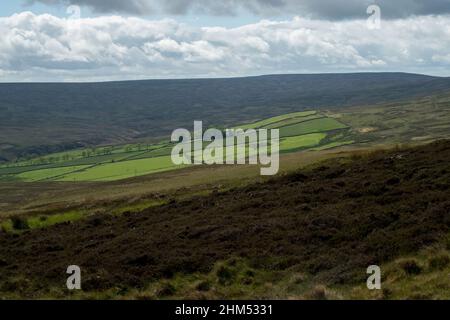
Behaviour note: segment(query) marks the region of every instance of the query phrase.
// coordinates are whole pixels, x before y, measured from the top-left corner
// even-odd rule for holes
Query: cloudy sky
[[[398,71],[450,76],[450,0],[245,0],[125,0],[2,0],[0,6],[0,81],[97,81],[129,79],[212,77],[223,77],[283,73]]]

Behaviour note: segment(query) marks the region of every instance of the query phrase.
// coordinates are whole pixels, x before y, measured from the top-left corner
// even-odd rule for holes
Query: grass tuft
[[[232,269],[226,266],[223,265],[219,267],[216,273],[218,280],[221,285],[224,285],[231,284],[234,278],[234,273]]]
[[[443,252],[435,255],[429,258],[428,263],[429,263],[429,267],[432,271],[439,270],[443,270],[449,266],[450,264],[450,256],[447,252]]]
[[[24,218],[17,216],[15,216],[11,218],[11,220],[13,229],[18,230],[25,230],[30,229],[30,227],[27,220]]]
[[[164,282],[161,286],[156,292],[157,297],[159,297],[160,298],[173,296],[176,292],[176,288],[170,283],[168,282]]]
[[[421,273],[422,272],[422,268],[417,260],[413,258],[408,259],[400,260],[398,263],[401,269],[408,275],[417,275]]]
[[[305,295],[306,298],[312,300],[327,300],[327,290],[325,286],[321,285],[317,285],[309,292]]]

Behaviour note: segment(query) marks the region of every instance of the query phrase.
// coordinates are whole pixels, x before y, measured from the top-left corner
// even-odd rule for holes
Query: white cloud
[[[444,16],[429,17],[425,16],[405,19],[383,21],[381,30],[368,30],[365,20],[358,20],[335,22],[297,18],[287,21],[265,21],[236,28],[213,27],[199,28],[169,20],[153,21],[133,17],[108,16],[76,20],[25,12],[0,19],[0,81],[24,81],[97,80],[225,76],[233,76],[272,73],[371,71],[406,71],[439,74],[445,74],[450,66],[450,17]]]

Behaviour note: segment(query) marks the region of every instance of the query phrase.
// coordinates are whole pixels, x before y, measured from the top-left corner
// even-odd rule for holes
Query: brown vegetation
[[[82,268],[83,290],[99,290],[114,287],[140,287],[155,279],[170,278],[178,273],[210,272],[216,262],[233,257],[242,257],[251,262],[252,267],[273,270],[283,270],[294,267],[309,274],[325,285],[351,283],[364,279],[367,265],[383,263],[441,240],[448,234],[450,225],[450,166],[450,141],[445,141],[415,148],[376,153],[349,160],[330,160],[312,168],[244,187],[181,201],[173,201],[167,205],[150,208],[138,213],[127,213],[117,216],[105,214],[74,223],[61,224],[40,230],[25,231],[19,234],[0,234],[0,292],[16,291],[27,297],[37,292],[45,292],[49,286],[65,286],[66,266],[76,264]],[[225,282],[233,277],[233,273],[224,267],[217,276]],[[436,267],[446,263],[444,257],[430,263]],[[162,297],[174,288],[166,286],[159,292]],[[410,263],[404,268],[414,272],[418,270]],[[315,295],[321,295],[323,290],[316,290]]]

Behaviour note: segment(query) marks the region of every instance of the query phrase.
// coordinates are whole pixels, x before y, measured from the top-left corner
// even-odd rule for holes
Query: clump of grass
[[[155,300],[155,298],[152,294],[146,293],[139,293],[134,296],[134,298],[137,300]]]
[[[310,291],[306,294],[306,298],[312,300],[327,300],[328,296],[326,287],[322,285],[317,285]]]
[[[81,219],[85,217],[84,212],[78,211],[72,211],[63,213],[59,214],[47,215],[34,216],[26,218],[18,216],[14,216],[9,219],[1,224],[1,229],[5,232],[18,232],[31,229],[41,228],[45,228],[56,224],[73,222]]]
[[[81,219],[85,216],[83,212],[79,211],[72,211],[63,213],[59,214],[56,214],[48,216],[33,217],[29,219],[30,228],[34,229],[35,228],[44,228],[52,225],[69,222],[73,222]]]
[[[17,216],[15,216],[11,218],[11,220],[13,229],[18,230],[26,230],[30,228],[30,227],[26,218],[24,218]]]
[[[411,258],[409,259],[405,259],[398,262],[399,265],[402,270],[408,275],[417,275],[421,273],[422,272],[422,268],[419,263],[416,259]]]
[[[432,296],[428,294],[420,293],[413,293],[412,295],[407,298],[410,300],[428,300],[432,299]]]
[[[7,225],[7,223],[1,223],[0,226],[0,231],[4,233],[7,233],[9,231]]]
[[[305,282],[306,278],[306,276],[302,273],[293,273],[289,281],[292,284],[297,285]]]
[[[14,278],[10,278],[3,282],[0,288],[2,291],[19,292],[25,292],[30,290],[31,284],[30,280],[27,279],[23,277],[12,277]]]
[[[234,276],[234,272],[228,267],[224,265],[221,265],[218,269],[216,273],[218,280],[221,285],[224,285],[231,284],[233,280]]]
[[[250,285],[254,283],[254,279],[256,275],[255,271],[251,269],[247,269],[246,271],[245,269],[241,276],[241,282],[245,285]]]
[[[382,299],[389,299],[391,298],[393,294],[393,290],[391,288],[387,287],[383,287],[382,290]]]
[[[254,270],[249,269],[247,270],[246,270],[244,274],[245,274],[245,276],[249,277],[253,277],[251,278],[255,277],[256,274]]]
[[[442,252],[433,256],[428,259],[429,268],[434,271],[435,270],[442,270],[449,266],[450,264],[450,255],[446,252]]]
[[[164,282],[158,290],[157,288],[156,294],[159,298],[172,296],[176,293],[176,289],[171,283],[167,282]]]
[[[209,281],[205,280],[200,282],[196,285],[196,290],[199,291],[205,292],[210,290],[211,286],[211,283]]]
[[[447,235],[447,236],[445,245],[447,250],[450,250],[450,234]]]

